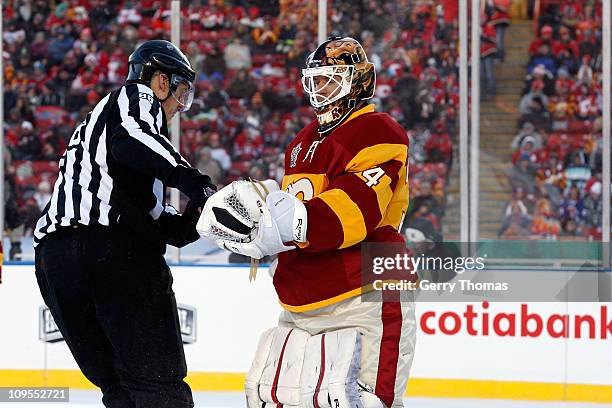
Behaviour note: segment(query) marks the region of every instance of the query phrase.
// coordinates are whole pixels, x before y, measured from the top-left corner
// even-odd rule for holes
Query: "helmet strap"
[[[172,94],[172,93],[170,90],[168,94],[164,99],[160,99],[160,102],[163,103],[169,99]]]

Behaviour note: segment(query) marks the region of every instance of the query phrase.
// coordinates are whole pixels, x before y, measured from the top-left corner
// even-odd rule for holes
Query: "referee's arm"
[[[162,108],[160,103],[154,99],[152,90],[144,85],[134,84],[120,89],[117,101],[120,118],[116,127],[112,133],[110,143],[112,156],[120,163],[137,171],[154,177],[160,180],[167,186],[177,188],[191,198],[195,195],[201,194],[203,188],[212,186],[209,177],[202,174],[196,169],[191,167],[174,148],[167,138],[161,134],[157,119],[159,112]],[[161,126],[165,126],[165,119]]]

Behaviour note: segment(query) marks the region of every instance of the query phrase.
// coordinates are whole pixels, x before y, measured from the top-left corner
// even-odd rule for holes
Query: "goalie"
[[[285,174],[280,191],[272,180],[254,185],[246,181],[235,182],[212,197],[207,203],[197,228],[201,234],[215,237],[219,246],[257,259],[277,253],[279,258],[271,267],[274,285],[284,310],[279,319],[279,326],[263,334],[246,383],[248,408],[268,406],[307,407],[402,407],[415,345],[414,303],[398,301],[365,302],[360,295],[367,290],[361,278],[362,242],[404,243],[398,231],[408,204],[407,166],[408,140],[405,130],[387,114],[375,112],[375,105],[365,102],[375,94],[375,71],[360,44],[355,39],[335,37],[324,42],[308,57],[302,78],[302,83],[318,118],[300,131],[287,149],[285,157]]]

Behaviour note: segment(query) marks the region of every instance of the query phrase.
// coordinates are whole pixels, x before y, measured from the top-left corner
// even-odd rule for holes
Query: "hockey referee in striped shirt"
[[[194,72],[184,54],[169,41],[155,40],[143,43],[129,58],[129,72],[125,85],[103,98],[76,129],[60,162],[60,172],[50,201],[43,211],[35,230],[35,259],[36,275],[42,295],[75,359],[85,376],[102,390],[105,407],[193,407],[191,390],[184,381],[187,371],[170,271],[163,257],[166,244],[180,247],[198,239],[195,224],[206,199],[216,189],[209,177],[192,168],[169,143],[167,125],[175,113],[188,110],[193,98]],[[190,198],[183,216],[164,203],[166,187],[176,187]]]

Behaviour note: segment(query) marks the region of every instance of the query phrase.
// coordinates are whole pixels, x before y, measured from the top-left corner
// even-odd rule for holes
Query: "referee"
[[[143,43],[129,58],[129,72],[125,85],[104,97],[77,127],[59,164],[60,172],[50,201],[44,209],[35,229],[35,269],[41,293],[78,365],[86,377],[101,389],[105,407],[194,407],[191,390],[184,381],[187,371],[170,271],[163,257],[166,244],[180,247],[197,240],[195,225],[206,199],[215,189],[209,177],[192,168],[169,143],[167,124],[176,113],[189,109],[193,98],[194,72],[184,54],[169,41],[154,40]],[[176,187],[190,198],[183,216],[164,204],[166,187]]]

